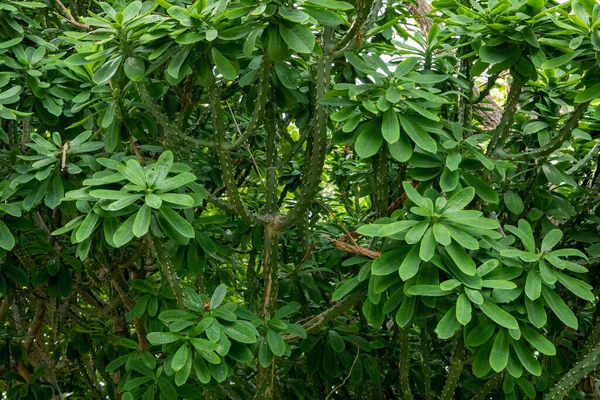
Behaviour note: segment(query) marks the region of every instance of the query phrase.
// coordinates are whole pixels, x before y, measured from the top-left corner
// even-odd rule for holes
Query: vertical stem
[[[373,171],[374,190],[373,195],[374,203],[374,207],[378,218],[387,216],[389,185],[388,179],[389,159],[389,154],[386,146],[382,146],[379,151],[373,159]]]
[[[214,84],[208,89],[209,99],[209,105],[216,145],[216,149],[223,178],[223,181],[227,190],[229,198],[239,215],[247,222],[251,224],[259,224],[259,218],[248,210],[242,200],[234,176],[232,163],[225,137],[225,129],[222,111],[220,103],[220,96],[218,87]]]
[[[464,345],[460,331],[455,337],[454,344],[454,348],[450,363],[447,379],[440,398],[442,400],[450,400],[454,398],[454,393],[463,368],[463,359]]]
[[[303,188],[298,201],[294,207],[287,215],[281,224],[288,225],[294,223],[303,215],[309,207],[318,191],[324,164],[326,153],[328,112],[328,106],[321,104],[318,100],[323,97],[329,88],[331,67],[333,47],[332,42],[333,30],[329,27],[325,27],[323,37],[323,52],[317,64],[316,77],[316,92],[314,120],[314,126],[311,139],[311,148],[307,150],[311,157],[305,157],[305,161],[303,173]]]
[[[471,400],[484,400],[489,398],[489,394],[495,389],[502,379],[503,375],[502,373],[498,373],[491,376],[488,380],[475,395]]]
[[[423,380],[424,390],[425,396],[425,400],[433,400],[433,394],[431,388],[431,371],[429,359],[429,339],[428,335],[430,334],[424,325],[421,330],[420,339],[420,353],[422,358]]]
[[[413,400],[414,398],[411,391],[409,378],[410,366],[410,344],[407,329],[399,328],[399,332],[398,339],[399,337],[400,357],[399,366],[400,384],[403,395],[405,400]]]
[[[152,237],[149,232],[146,237],[149,247],[155,257],[156,257],[161,268],[161,273],[165,279],[166,279],[174,294],[179,308],[184,309],[185,308],[184,304],[183,287],[181,280],[178,276],[175,267],[162,243],[159,239]]]
[[[279,255],[278,249],[280,232],[278,227],[272,223],[267,223],[264,227],[263,254],[263,273],[265,285],[264,290],[264,295],[262,313],[263,318],[266,314],[270,314],[276,310],[277,300],[278,267]]]
[[[512,83],[508,94],[506,103],[505,110],[491,140],[486,153],[488,155],[493,154],[496,149],[504,144],[510,132],[510,129],[514,121],[514,116],[518,107],[520,95],[522,91],[522,85],[516,78]]]

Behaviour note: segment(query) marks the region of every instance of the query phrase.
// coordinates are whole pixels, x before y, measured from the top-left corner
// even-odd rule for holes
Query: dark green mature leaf
[[[515,318],[511,315],[495,304],[488,301],[484,301],[480,306],[481,310],[491,319],[499,325],[508,329],[518,329],[518,324]]]
[[[213,47],[211,50],[211,54],[216,67],[218,72],[227,80],[234,80],[237,74],[235,67],[233,65],[220,51]]]
[[[546,303],[552,310],[557,317],[566,325],[574,329],[578,329],[578,322],[577,318],[573,312],[565,303],[555,291],[549,288],[542,284],[542,295]]]
[[[383,117],[382,121],[381,130],[383,137],[388,143],[394,143],[399,140],[400,136],[400,128],[395,110],[391,106],[387,111],[383,113]]]
[[[510,338],[506,329],[500,329],[495,338],[491,351],[489,361],[490,365],[494,371],[499,372],[503,370],[507,367],[509,356],[509,344]]]
[[[175,211],[169,207],[163,206],[159,208],[159,211],[169,224],[180,234],[185,237],[190,238],[194,238],[195,234],[194,230],[190,223],[188,222]]]
[[[447,339],[452,337],[458,330],[461,326],[459,322],[456,318],[456,310],[454,306],[445,314],[439,322],[436,328],[438,335],[441,339]]]
[[[462,176],[467,184],[475,189],[475,191],[479,197],[483,200],[487,202],[496,204],[499,202],[499,198],[497,192],[481,179],[469,173],[463,172]]]
[[[410,116],[406,114],[401,114],[403,115],[399,115],[400,121],[403,129],[408,135],[416,145],[425,151],[432,153],[436,153],[437,147],[435,140],[425,131],[419,123]]]
[[[315,45],[315,38],[310,29],[307,27],[300,24],[282,23],[279,26],[279,31],[281,36],[290,49],[300,53],[311,53]]]
[[[283,339],[278,332],[272,329],[268,329],[266,338],[270,349],[276,356],[280,357],[284,354],[285,350],[285,343]]]
[[[356,153],[362,158],[368,158],[376,154],[379,150],[383,143],[383,137],[377,128],[377,124],[369,123],[361,126],[358,130],[358,136],[356,137],[355,146]]]

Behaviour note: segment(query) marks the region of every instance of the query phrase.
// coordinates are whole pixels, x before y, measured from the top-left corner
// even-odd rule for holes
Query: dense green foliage
[[[600,5],[594,0],[441,0],[397,3],[378,0],[219,1],[191,0],[24,1],[0,0],[0,391],[6,399],[94,398],[99,399],[393,399],[579,398],[600,392],[594,373],[600,362],[600,231],[600,156]]]

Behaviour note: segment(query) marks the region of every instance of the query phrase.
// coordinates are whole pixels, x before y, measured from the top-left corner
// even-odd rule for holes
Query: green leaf
[[[412,246],[411,250],[402,262],[399,269],[399,273],[402,280],[405,281],[415,276],[419,270],[419,267],[421,263],[421,259],[419,253],[420,249],[416,246]]]
[[[408,198],[414,203],[418,206],[424,208],[433,212],[433,206],[432,202],[427,200],[419,194],[417,190],[413,187],[411,183],[405,181],[402,184],[404,190]]]
[[[198,380],[203,384],[208,384],[211,379],[210,371],[208,367],[201,356],[196,355],[194,359],[194,367]],[[190,339],[193,340],[195,339]]]
[[[264,368],[268,368],[271,364],[273,360],[273,354],[269,348],[269,347],[266,340],[265,340],[260,344],[258,357],[259,361],[259,364]]]
[[[344,24],[344,20],[334,11],[327,10],[307,9],[302,10],[308,14],[312,17],[315,18],[320,25],[329,26],[333,26],[333,27]]]
[[[587,88],[582,92],[579,93],[575,96],[574,101],[576,103],[582,103],[586,102],[591,101],[597,98],[600,98],[600,83],[599,83]]]
[[[115,232],[113,238],[113,242],[116,248],[123,246],[134,238],[133,230],[133,226],[136,218],[136,214],[129,217]]]
[[[342,1],[332,0],[308,0],[307,3],[313,4],[321,7],[333,10],[340,11],[348,11],[354,9],[354,6],[348,3]]]
[[[210,301],[210,309],[214,309],[220,306],[222,303],[226,295],[227,291],[227,286],[224,284],[220,284],[214,291]]]
[[[423,128],[419,123],[407,114],[399,115],[401,125],[403,129],[417,146],[427,152],[435,154],[437,151],[437,146],[435,141]]]
[[[437,242],[445,246],[450,245],[451,241],[451,234],[445,224],[440,222],[436,222],[433,226],[433,233]]]
[[[500,329],[494,341],[490,355],[489,361],[491,366],[494,371],[499,372],[503,370],[507,367],[509,356],[509,350],[510,352],[509,343],[510,339],[506,329]]]
[[[164,151],[159,157],[156,163],[153,168],[154,172],[154,180],[148,180],[148,185],[153,186],[160,184],[165,180],[169,173],[173,165],[173,153],[170,151]]]
[[[432,228],[428,228],[423,237],[421,241],[420,251],[419,255],[422,260],[427,262],[434,256],[436,248],[436,243],[434,237]]]
[[[392,106],[387,111],[383,113],[382,125],[381,130],[383,137],[388,143],[394,143],[399,140],[400,136],[400,128],[397,116]]]
[[[230,81],[235,79],[237,75],[237,71],[233,65],[220,51],[213,47],[211,51],[212,58],[218,71],[225,79]]]
[[[371,273],[374,275],[388,275],[399,270],[400,265],[400,261],[407,254],[407,250],[404,248],[398,248],[383,253],[376,259],[373,262],[371,266]]]
[[[442,211],[446,214],[460,210],[466,207],[473,199],[475,195],[475,190],[470,187],[461,190],[452,196],[447,202]]]
[[[187,238],[195,238],[195,233],[192,225],[171,208],[163,206],[159,208],[159,211],[166,220],[178,233]]]
[[[181,335],[177,333],[165,332],[152,332],[147,335],[148,341],[153,345],[159,345],[172,343],[182,339]]]
[[[532,300],[538,299],[541,295],[541,280],[540,276],[536,270],[533,268],[529,270],[526,280],[525,288],[525,292],[528,298]]]
[[[514,214],[519,215],[524,211],[524,205],[522,200],[520,196],[512,190],[508,190],[504,195],[504,202],[507,208],[510,212]]]
[[[360,284],[360,282],[357,277],[355,277],[348,280],[347,280],[340,286],[335,290],[332,296],[332,301],[338,301],[344,297]],[[418,255],[417,253],[417,257],[418,259]]]
[[[240,343],[251,344],[256,343],[256,337],[253,331],[248,327],[239,323],[234,323],[231,325],[223,323],[221,326],[222,331],[229,337],[234,340]]]
[[[595,298],[594,294],[590,290],[591,286],[587,285],[583,281],[568,276],[559,271],[554,271],[555,274],[559,282],[575,295],[587,301],[594,302]]]
[[[189,357],[189,348],[187,343],[183,343],[174,355],[171,364],[171,368],[176,372],[182,369],[185,365]]]
[[[539,48],[541,46],[540,45],[536,36],[534,32],[531,28],[527,26],[522,31],[523,37],[526,42],[531,46],[535,48]]]
[[[105,63],[94,73],[93,78],[94,82],[99,85],[105,83],[112,78],[120,66],[122,59],[120,55]]]
[[[478,347],[486,343],[492,337],[494,332],[495,332],[496,326],[495,324],[486,318],[480,317],[479,324],[469,331],[466,342],[470,346],[474,347]]]
[[[142,58],[137,56],[130,56],[125,60],[123,68],[126,76],[134,82],[139,81],[144,77],[146,71],[145,64]]]
[[[436,297],[447,296],[450,292],[443,290],[437,285],[428,285],[424,284],[422,285],[416,285],[409,287],[406,291],[406,293],[415,296],[425,296]]]
[[[539,298],[533,301],[527,297],[524,299],[525,303],[527,314],[529,320],[535,328],[540,328],[544,326],[547,321],[547,317],[541,298]]]
[[[77,240],[77,242],[81,242],[88,238],[93,232],[98,225],[99,219],[100,219],[99,215],[92,211],[90,211],[82,223],[77,230],[75,237]]]
[[[180,386],[184,385],[187,381],[191,372],[192,366],[192,358],[193,357],[189,356],[186,361],[185,365],[180,370],[176,372],[175,377],[175,385]]]
[[[550,250],[559,243],[563,236],[563,232],[559,229],[551,229],[546,235],[543,239],[541,247],[541,252],[544,253]]]
[[[162,203],[162,202],[161,198],[156,195],[152,193],[145,197],[145,203],[149,206],[155,209],[159,209],[161,207]]]
[[[444,193],[450,192],[456,189],[459,182],[460,174],[458,170],[452,171],[445,167],[440,178],[440,187]]]
[[[52,209],[53,209],[60,205],[64,196],[64,186],[59,172],[55,171],[52,176],[50,180],[48,191],[44,199],[45,205]]]
[[[549,288],[542,284],[542,295],[545,301],[550,308],[559,319],[566,325],[576,330],[578,329],[578,322],[577,318],[573,312],[565,303],[555,291]]]
[[[108,205],[107,210],[110,211],[116,211],[121,210],[133,204],[138,200],[142,198],[142,195],[134,195],[132,194],[127,197],[120,200],[118,200]]]
[[[396,322],[400,327],[404,328],[409,324],[413,317],[415,311],[416,305],[416,297],[405,297],[395,316]]]
[[[573,178],[565,173],[559,170],[554,166],[549,163],[544,163],[542,166],[542,170],[548,181],[554,184],[554,185],[561,186],[565,183],[576,188],[577,184]]]
[[[409,244],[414,244],[419,242],[427,230],[429,226],[429,220],[424,220],[420,221],[416,224],[406,233],[405,237],[405,241]]]
[[[164,398],[163,397],[167,400],[177,400],[178,398],[177,392],[176,390],[166,377],[163,375],[162,377],[158,379],[158,386],[161,393],[161,398]]]
[[[458,321],[461,325],[467,325],[471,321],[472,315],[472,308],[471,303],[468,297],[465,293],[461,293],[457,299],[456,308],[456,317]]]
[[[380,130],[376,128],[378,124],[368,123],[360,126],[357,131],[358,134],[354,145],[357,155],[362,158],[369,158],[377,153],[383,143],[383,137],[380,133]]]
[[[315,45],[315,37],[309,28],[300,24],[284,23],[279,23],[279,31],[281,36],[290,49],[300,53],[308,54],[312,52]]]
[[[342,337],[334,330],[329,330],[329,343],[331,347],[336,353],[340,353],[344,352],[345,348],[345,343]]]
[[[499,307],[495,304],[488,301],[484,301],[480,306],[481,310],[491,319],[499,325],[504,327],[508,329],[518,329],[518,324],[515,318],[511,315]]]
[[[155,185],[155,189],[161,191],[161,193],[171,191],[184,186],[188,184],[196,181],[196,176],[189,172],[183,172],[172,178],[168,178],[161,182],[157,182]]]
[[[187,207],[192,207],[194,204],[194,199],[190,196],[185,194],[167,193],[159,194],[158,193],[158,197],[163,201],[182,206]]]
[[[9,278],[19,287],[27,287],[29,284],[29,278],[26,272],[22,269],[18,267],[10,266],[3,266],[2,272],[4,272],[8,278]]]
[[[132,229],[133,234],[138,238],[144,236],[148,231],[150,225],[151,217],[151,209],[148,205],[144,204],[137,213],[134,222]]]
[[[416,57],[409,57],[396,66],[396,68],[394,72],[394,76],[397,78],[404,76],[413,70],[415,67],[420,61],[420,59]]]
[[[446,250],[459,269],[466,275],[472,276],[476,275],[476,266],[474,262],[471,258],[461,246],[457,242],[453,241],[449,246],[446,246]]]
[[[436,328],[438,335],[441,339],[448,339],[454,336],[454,335],[458,330],[461,326],[456,317],[456,308],[452,307],[442,318],[439,322]]]
[[[514,50],[511,46],[484,46],[479,47],[479,55],[482,61],[489,64],[498,64],[510,59],[513,54]]]
[[[462,173],[463,178],[469,186],[473,187],[478,196],[483,200],[489,203],[497,204],[499,202],[499,198],[497,192],[481,179],[475,176],[465,172]]]
[[[217,349],[217,344],[201,338],[190,338],[190,342],[194,347],[196,350],[201,351],[212,351]]]
[[[552,356],[556,355],[556,349],[553,343],[538,332],[526,326],[521,326],[521,331],[526,340],[540,352],[547,355]]]
[[[280,334],[276,331],[272,329],[267,329],[267,342],[271,351],[272,351],[275,356],[281,357],[285,352],[286,345],[283,339]]]
[[[532,353],[526,347],[522,342],[513,340],[512,345],[518,358],[525,369],[531,373],[532,375],[539,376],[541,375],[541,367],[539,363]]]
[[[543,69],[550,69],[557,68],[569,62],[580,55],[583,51],[579,49],[578,51],[570,52],[558,57],[552,58],[542,64],[541,67]]]
[[[4,222],[0,220],[0,248],[1,248],[8,251],[12,250],[15,244],[15,240],[12,234],[9,229]]]

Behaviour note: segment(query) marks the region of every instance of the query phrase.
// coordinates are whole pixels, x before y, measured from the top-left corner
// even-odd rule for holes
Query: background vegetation
[[[23,1],[1,0],[0,9],[0,392],[8,399],[92,398],[97,399],[395,399],[582,398],[599,394],[595,370],[600,363],[599,234],[600,4],[593,0],[470,0],[434,0],[432,4],[375,0],[220,1],[195,0]]]

